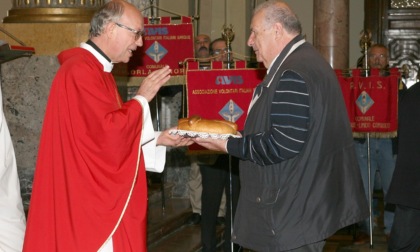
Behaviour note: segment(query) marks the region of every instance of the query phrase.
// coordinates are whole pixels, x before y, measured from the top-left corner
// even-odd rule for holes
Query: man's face
[[[275,38],[275,32],[272,26],[265,25],[264,20],[264,11],[260,11],[253,16],[251,23],[251,33],[247,42],[248,46],[252,47],[255,53],[258,62],[263,62],[264,66],[268,68],[269,66],[276,56],[278,52],[272,49],[278,48]]]
[[[213,61],[227,61],[227,49],[226,42],[224,41],[217,41],[212,44],[212,53]]]
[[[125,63],[129,62],[130,58],[135,50],[143,45],[142,36],[136,35],[136,31],[142,31],[144,27],[143,19],[140,12],[136,9],[131,7],[126,7],[123,15],[117,23],[120,25],[113,23],[108,24],[113,27],[111,27],[113,35],[110,39],[112,44],[110,51],[107,55],[109,56],[112,62],[116,63],[121,62]]]
[[[375,68],[380,69],[382,70],[386,68],[388,64],[388,54],[386,48],[376,47],[372,47],[368,55],[368,62],[369,68]]]
[[[196,58],[207,58],[209,57],[209,53],[210,39],[207,35],[197,35],[195,39],[195,52]]]

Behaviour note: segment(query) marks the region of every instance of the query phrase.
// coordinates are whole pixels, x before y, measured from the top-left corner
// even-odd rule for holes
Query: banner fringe
[[[370,138],[393,138],[397,137],[397,131],[393,131],[395,132],[370,132],[369,134]],[[353,138],[367,138],[367,133],[365,132],[353,132]]]

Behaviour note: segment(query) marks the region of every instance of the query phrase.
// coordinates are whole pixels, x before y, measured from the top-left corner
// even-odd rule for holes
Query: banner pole
[[[370,244],[370,248],[373,248],[373,229],[372,206],[372,198],[371,178],[372,174],[371,173],[371,162],[370,139],[370,134],[368,131],[366,136],[367,146],[367,157],[368,179],[368,195],[369,217],[369,232]],[[360,43],[363,49],[364,58],[363,65],[364,73],[363,73],[365,77],[369,77],[368,51],[368,50],[371,45],[371,32],[368,30],[363,30],[361,33]]]
[[[232,158],[230,154],[229,157],[229,190],[230,198],[229,202],[230,206],[230,233],[232,236],[233,230],[233,199],[233,195],[232,176]],[[232,238],[230,242],[231,244],[231,252],[234,252],[234,244],[232,240]]]
[[[368,193],[369,217],[369,230],[370,244],[370,248],[373,248],[373,221],[372,212],[373,214],[372,207],[372,202],[373,196],[372,198],[371,178],[372,174],[371,173],[371,160],[370,141],[370,133],[368,132],[366,137],[367,137],[367,158],[368,178]]]

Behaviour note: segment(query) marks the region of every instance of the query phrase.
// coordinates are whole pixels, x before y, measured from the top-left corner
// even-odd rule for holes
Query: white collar
[[[294,44],[293,45],[283,59],[277,68],[275,74],[273,74],[271,79],[267,86],[268,88],[271,84],[272,80],[273,80],[275,75],[280,68],[283,63],[288,56],[295,50],[304,43],[305,43],[306,40],[305,39],[301,39],[301,40],[297,42]],[[273,61],[268,71],[270,70],[272,65],[275,62]],[[281,53],[278,54],[276,58],[277,59]]]
[[[305,42],[307,41],[305,39],[301,39],[301,40],[295,43],[291,48],[287,54],[282,61],[280,65],[281,67],[281,65],[284,61],[294,50]],[[273,60],[270,65],[268,69],[267,70],[267,75],[271,69],[272,66],[279,56],[280,56],[281,52],[273,59]]]
[[[90,45],[84,42],[83,41],[80,45],[80,47],[87,50],[92,53],[103,66],[104,70],[104,72],[108,72],[109,73],[112,71],[113,67],[113,63],[110,62],[102,55]]]
[[[278,57],[279,57],[280,53],[273,59],[273,60],[267,70],[267,74],[268,74],[272,66]]]

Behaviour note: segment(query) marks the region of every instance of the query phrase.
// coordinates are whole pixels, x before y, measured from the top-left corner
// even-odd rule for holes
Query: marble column
[[[349,0],[314,0],[314,45],[334,69],[348,69],[349,53]]]

